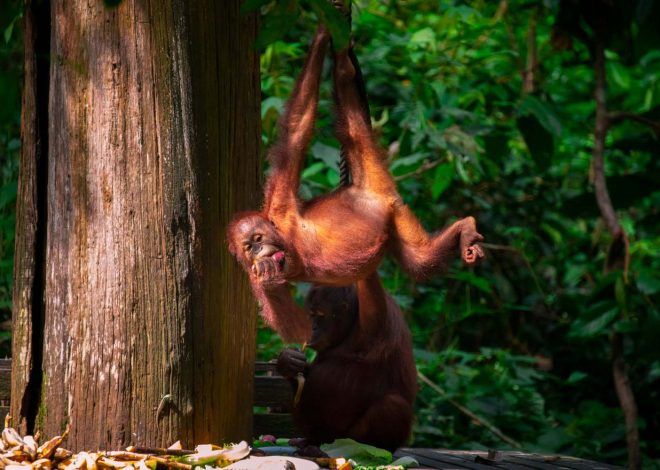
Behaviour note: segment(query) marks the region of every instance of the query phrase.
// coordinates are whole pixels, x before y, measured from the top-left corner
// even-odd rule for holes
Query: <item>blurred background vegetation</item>
[[[402,306],[413,334],[418,368],[436,387],[420,382],[413,445],[456,448],[509,448],[517,441],[525,450],[570,454],[624,464],[626,460],[626,430],[612,375],[612,337],[623,337],[623,354],[638,407],[641,451],[645,468],[660,468],[660,365],[659,258],[660,156],[657,123],[660,117],[660,0],[516,0],[488,1],[358,0],[353,10],[353,32],[369,95],[373,123],[402,196],[430,231],[472,214],[486,239],[487,259],[473,270],[456,262],[447,275],[417,284],[387,258],[380,270],[386,286]],[[315,25],[328,14],[320,0],[247,0],[244,9],[262,8],[261,47],[263,154],[276,139],[276,123],[302,64]],[[0,10],[0,321],[10,317],[14,218],[19,142],[21,53],[20,24],[21,2],[10,0]],[[611,126],[606,138],[605,171],[611,199],[631,245],[628,271],[603,269],[612,238],[600,215],[593,188],[591,167],[595,128],[594,12],[598,12],[605,51],[608,108],[632,115]],[[301,190],[309,198],[337,187],[338,147],[333,135],[330,79],[325,73],[317,138],[310,151]],[[260,359],[273,359],[283,345],[269,329],[261,328],[257,348]],[[0,337],[8,355],[6,322]],[[298,288],[301,299],[307,286]]]
[[[21,33],[22,1],[6,0],[0,7],[0,357],[10,356],[11,342],[10,330],[11,306],[11,292],[13,268],[15,213],[20,145],[21,89],[23,61]]]
[[[384,148],[401,195],[431,231],[466,215],[474,215],[487,243],[487,260],[475,269],[467,269],[457,260],[447,275],[416,284],[388,259],[380,269],[384,281],[405,312],[413,334],[418,369],[442,389],[440,393],[420,381],[413,445],[458,448],[512,447],[458,408],[462,406],[529,450],[564,453],[626,464],[625,423],[613,384],[611,336],[623,333],[624,353],[639,411],[640,441],[645,468],[660,468],[660,412],[660,314],[658,310],[660,173],[658,130],[645,121],[660,121],[660,1],[625,2],[528,0],[478,1],[368,0],[354,2],[353,27],[357,53],[365,76],[374,127]],[[264,152],[276,138],[276,122],[300,68],[312,33],[323,15],[322,1],[247,2],[262,5],[262,113]],[[601,218],[590,178],[595,122],[593,39],[595,10],[604,13],[608,107],[638,114],[644,122],[626,121],[611,127],[606,141],[605,168],[611,198],[630,241],[630,263],[626,282],[621,269],[604,274],[604,261],[612,238]],[[330,74],[326,69],[318,131],[304,174],[303,194],[308,197],[336,188],[338,150],[332,127]],[[281,347],[275,335],[263,328],[257,349],[263,359],[275,357]]]

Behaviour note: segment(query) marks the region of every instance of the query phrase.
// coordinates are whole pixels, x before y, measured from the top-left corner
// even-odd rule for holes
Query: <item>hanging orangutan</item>
[[[310,322],[302,309],[277,308],[292,301],[285,282],[300,281],[337,285],[350,284],[373,273],[387,251],[393,254],[405,271],[419,279],[444,269],[458,251],[466,264],[473,264],[484,255],[478,241],[482,240],[473,217],[461,219],[436,235],[428,234],[409,208],[402,201],[372,133],[364,95],[361,91],[360,74],[350,48],[334,52],[334,70],[336,117],[336,133],[349,164],[353,182],[328,194],[303,202],[298,196],[301,170],[314,128],[322,66],[330,37],[325,27],[321,26],[317,31],[301,73],[279,123],[279,139],[270,152],[271,172],[266,184],[264,207],[259,211],[238,214],[228,227],[228,247],[249,274],[253,290],[263,306],[262,313],[268,323],[286,340],[303,340],[309,337]],[[278,318],[274,311],[288,312],[285,318]]]
[[[300,373],[304,378],[298,402],[294,404],[294,419],[312,445],[332,442],[338,438],[351,438],[360,442],[392,450],[404,444],[409,437],[414,413],[413,404],[416,392],[416,371],[412,353],[411,335],[402,313],[394,300],[384,290],[375,271],[366,279],[345,287],[315,285],[308,294],[305,305],[312,322],[312,335],[307,345],[318,352],[312,364],[307,363],[304,353],[293,349],[285,349],[278,358],[277,371],[291,381],[294,391],[298,394],[299,380],[295,380]]]

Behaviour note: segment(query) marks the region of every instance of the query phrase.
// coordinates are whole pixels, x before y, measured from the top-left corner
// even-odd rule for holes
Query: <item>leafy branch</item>
[[[522,448],[521,444],[512,438],[508,436],[484,418],[479,416],[455,400],[449,397],[446,391],[432,381],[422,373],[418,371],[417,374],[419,379],[442,397],[449,403],[471,419],[476,423],[486,428],[494,435],[503,441],[516,448]]]

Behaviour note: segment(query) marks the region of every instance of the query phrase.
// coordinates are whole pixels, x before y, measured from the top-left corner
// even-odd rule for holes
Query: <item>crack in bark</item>
[[[36,148],[36,169],[34,186],[36,193],[36,229],[32,255],[34,272],[30,295],[32,316],[31,345],[31,362],[29,366],[29,376],[21,402],[20,414],[25,421],[28,434],[33,434],[36,430],[43,385],[42,364],[43,360],[45,313],[44,305],[47,211],[48,157],[48,123],[50,56],[51,15],[49,2],[45,0],[27,1],[25,6],[26,12],[25,32],[32,35],[34,47],[32,60],[36,63],[35,77],[33,82],[36,93],[37,110],[35,114],[37,135],[34,141]]]

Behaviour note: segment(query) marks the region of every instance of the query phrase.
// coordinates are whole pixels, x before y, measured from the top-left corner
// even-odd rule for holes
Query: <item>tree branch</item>
[[[506,435],[496,427],[489,422],[484,418],[480,417],[470,410],[456,401],[449,397],[446,391],[432,381],[422,373],[418,371],[417,374],[419,379],[441,396],[449,403],[478,424],[485,427],[487,429],[498,438],[516,448],[521,448],[521,444],[512,438]]]
[[[618,220],[608,192],[604,171],[604,162],[605,142],[609,126],[612,122],[607,111],[606,96],[605,43],[603,36],[604,21],[603,19],[596,29],[593,51],[594,61],[596,114],[594,136],[594,146],[592,160],[592,174],[596,198],[600,211],[613,238],[609,248],[605,268],[605,273],[619,267],[623,267],[625,280],[629,261],[629,245],[627,237]],[[628,465],[630,470],[637,470],[641,468],[638,422],[638,414],[635,397],[629,377],[623,349],[623,335],[619,332],[613,332],[611,336],[613,377],[615,388],[624,417],[628,455]],[[622,113],[621,118],[633,113]]]
[[[410,177],[420,176],[423,173],[439,165],[445,161],[443,160],[435,160],[433,161],[428,161],[422,164],[420,167],[413,171],[405,174],[394,177],[394,181],[397,182]]]
[[[644,116],[639,114],[626,111],[615,111],[613,112],[608,112],[607,117],[609,126],[615,125],[627,120],[630,120],[639,123],[648,127],[652,129],[656,136],[660,137],[660,121],[654,121]]]
[[[537,80],[536,73],[538,67],[537,48],[537,12],[535,9],[531,14],[529,20],[527,36],[527,53],[526,66],[522,73],[523,77],[523,95],[535,93]]]
[[[515,253],[519,255],[523,260],[532,277],[532,278],[537,289],[542,298],[545,299],[545,293],[533,268],[528,258],[525,253],[521,250],[515,247],[507,245],[503,245],[493,244],[481,242],[481,246],[484,248],[494,250],[507,251]]]
[[[623,411],[626,431],[626,436],[628,451],[628,461],[630,470],[636,470],[641,468],[641,460],[639,448],[639,436],[637,419],[638,413],[636,401],[628,373],[628,366],[625,360],[623,345],[624,338],[621,333],[615,332],[612,336],[611,340],[612,350],[612,367],[615,389],[621,406]]]
[[[604,169],[604,163],[605,141],[608,130],[608,121],[606,105],[606,86],[605,63],[604,45],[601,40],[596,42],[595,49],[595,59],[594,63],[595,79],[595,90],[594,95],[596,103],[596,111],[594,137],[594,147],[592,155],[592,175],[596,198],[598,206],[609,230],[614,236],[618,236],[622,230],[613,207],[606,184]]]

